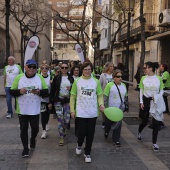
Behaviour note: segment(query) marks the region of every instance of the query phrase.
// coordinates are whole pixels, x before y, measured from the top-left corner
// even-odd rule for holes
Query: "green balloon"
[[[106,108],[104,111],[104,113],[108,119],[112,121],[117,122],[122,120],[124,115],[121,109],[120,109],[116,107],[108,107],[110,108]]]

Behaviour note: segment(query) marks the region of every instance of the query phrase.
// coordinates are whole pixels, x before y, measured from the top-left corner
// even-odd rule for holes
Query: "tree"
[[[144,0],[140,0],[140,17],[141,31],[141,50],[140,65],[140,78],[143,74],[143,68],[145,57],[145,28],[146,18],[145,20],[143,10],[144,4]]]
[[[108,1],[103,2],[102,6],[103,7],[101,8],[106,9],[101,12],[99,9],[98,11],[98,7],[94,8],[94,13],[101,16],[102,20],[105,20],[103,21],[103,25],[109,23],[109,27],[110,36],[109,34],[110,40],[110,47],[109,45],[110,51],[110,57],[109,55],[110,61],[112,60],[113,50],[115,45],[117,45],[117,40],[116,42],[119,33],[122,28],[127,22],[127,16],[126,1],[124,0],[114,0],[116,1],[109,0],[109,4],[108,5]],[[111,35],[111,31],[114,32],[115,33]],[[111,29],[111,25],[112,27],[113,25],[112,30]]]
[[[21,56],[21,65],[23,68],[24,62],[24,48],[26,47],[23,47],[24,38],[24,29],[26,26],[28,30],[34,35],[35,35],[43,31],[44,26],[50,23],[51,21],[51,16],[49,12],[48,4],[47,4],[46,0],[35,0],[37,1],[29,0],[11,0],[10,6],[10,10],[11,16],[10,20],[16,20],[19,24],[20,29],[21,33]]]
[[[89,32],[89,28],[91,24],[92,20],[91,16],[88,16],[87,13],[89,0],[85,0],[75,1],[74,0],[70,2],[70,3],[65,10],[66,11],[62,11],[62,13],[57,9],[52,9],[53,11],[54,19],[56,22],[55,30],[60,31],[64,34],[67,35],[67,39],[68,41],[72,41],[73,40],[81,46],[83,50],[84,56],[86,58],[87,49],[86,44],[87,40],[89,40],[91,44],[92,43],[91,36],[90,38]],[[78,15],[74,15],[75,12]]]

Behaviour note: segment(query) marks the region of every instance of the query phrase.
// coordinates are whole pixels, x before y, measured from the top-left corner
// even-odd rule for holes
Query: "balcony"
[[[146,32],[150,33],[155,32],[156,22],[156,17],[157,15],[153,13],[145,13],[144,16],[146,20],[145,27],[145,32]],[[135,35],[140,34],[141,30],[140,21],[139,22],[139,17],[135,19],[134,19],[131,25],[130,30],[130,37],[137,36]],[[122,41],[126,40],[127,36],[127,24],[121,29],[120,34],[119,40]]]

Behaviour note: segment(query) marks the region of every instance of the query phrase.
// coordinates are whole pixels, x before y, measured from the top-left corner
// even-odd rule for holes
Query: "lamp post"
[[[25,25],[23,29],[23,33],[24,41],[24,55],[25,55],[26,41],[27,40],[28,40],[27,34],[28,30],[28,25]]]
[[[9,28],[9,24],[10,10],[10,0],[6,0],[5,3],[6,11],[5,15],[7,16],[5,17],[6,23],[6,65],[8,62],[8,58],[10,55],[10,41]]]
[[[126,7],[128,7],[128,13],[127,28],[127,34],[126,49],[126,60],[125,64],[124,77],[125,81],[129,81],[129,56],[130,52],[129,47],[130,42],[129,44],[130,38],[130,27],[131,11],[133,10],[134,6],[135,0],[130,0],[126,1],[126,4],[127,2]],[[129,86],[129,85],[130,84],[126,83],[127,91]]]
[[[93,29],[92,34],[93,41],[94,47],[94,62],[93,60],[94,66],[94,70],[95,68],[95,64],[96,50],[97,45],[96,42],[97,44],[98,35],[98,31],[95,29]]]

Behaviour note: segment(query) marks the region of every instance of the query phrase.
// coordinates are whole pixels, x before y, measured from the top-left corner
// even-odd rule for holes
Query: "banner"
[[[84,61],[84,56],[81,46],[78,44],[76,44],[75,47],[75,49],[78,55],[81,62],[82,64]]]
[[[24,62],[24,66],[25,64],[28,59],[32,59],[33,56],[35,51],[37,48],[39,44],[40,43],[39,38],[38,36],[34,36],[30,37],[30,38],[27,43],[27,45],[25,51],[25,55],[24,55],[25,57]]]

